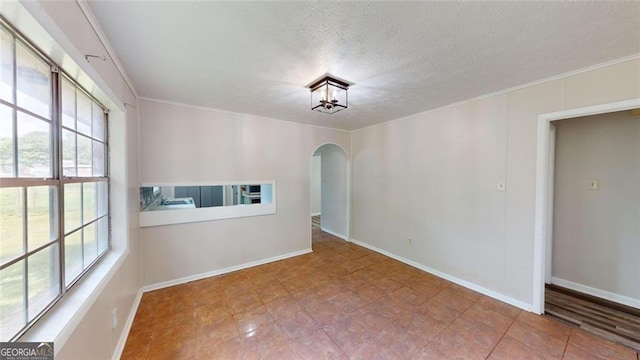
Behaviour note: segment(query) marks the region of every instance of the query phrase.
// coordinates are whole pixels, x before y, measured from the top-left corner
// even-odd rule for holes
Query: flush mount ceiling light
[[[348,95],[347,95],[349,84],[343,81],[338,80],[329,76],[325,76],[310,86],[311,96],[311,110],[332,114],[348,108]]]

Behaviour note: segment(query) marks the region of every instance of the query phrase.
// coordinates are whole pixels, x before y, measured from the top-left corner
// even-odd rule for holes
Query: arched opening
[[[312,231],[312,239],[319,236],[323,233],[331,235],[345,240],[349,239],[350,173],[349,160],[346,151],[336,144],[329,143],[319,146],[312,154],[310,158],[310,191],[311,197],[310,220],[310,227]]]

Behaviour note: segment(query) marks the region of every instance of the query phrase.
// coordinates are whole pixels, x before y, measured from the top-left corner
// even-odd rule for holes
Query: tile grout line
[[[498,340],[485,359],[488,359],[494,352],[497,347],[502,341],[511,327],[512,327],[515,322],[517,318],[517,315],[512,321],[510,325],[508,326],[499,340]],[[519,312],[518,315],[519,317]]]
[[[564,359],[568,348],[569,342],[569,340],[571,336],[572,329],[569,333],[568,337],[567,335],[567,341],[566,339],[564,349],[562,355],[562,359]]]
[[[316,328],[312,331],[322,330],[322,334],[328,338],[342,356],[349,357],[344,348],[337,343],[343,336],[339,333],[334,334],[336,339],[329,334],[329,326],[338,324],[339,320],[334,321],[332,317],[327,318],[323,316],[323,321],[319,321],[307,311],[307,307],[311,308],[314,304],[325,302],[342,294],[355,295],[356,302],[351,302],[350,297],[346,301],[357,306],[349,307],[350,311],[346,312],[341,308],[340,313],[346,317],[353,318],[354,314],[372,304],[379,302],[383,298],[392,299],[384,294],[385,290],[376,287],[378,277],[385,275],[383,270],[387,269],[391,280],[398,279],[399,288],[393,291],[389,290],[396,285],[385,285],[390,294],[402,288],[407,288],[415,293],[415,296],[403,292],[398,294],[405,297],[411,295],[405,299],[401,297],[394,297],[393,300],[400,300],[397,306],[395,302],[389,304],[398,308],[400,312],[386,318],[383,328],[387,328],[390,324],[404,326],[400,321],[400,315],[412,314],[412,310],[435,299],[447,308],[454,311],[456,316],[446,323],[435,318],[432,313],[426,313],[422,315],[416,313],[415,317],[437,320],[446,325],[434,335],[422,346],[417,346],[410,351],[418,350],[417,356],[429,346],[441,353],[440,347],[435,345],[438,338],[447,329],[478,345],[483,346],[478,342],[474,341],[473,332],[461,332],[451,327],[475,306],[479,306],[496,313],[506,315],[514,312],[509,309],[504,309],[497,304],[485,303],[482,295],[476,299],[478,300],[456,293],[450,295],[466,299],[472,304],[459,313],[456,309],[461,309],[467,304],[449,303],[444,302],[442,298],[436,298],[447,290],[456,291],[451,282],[445,282],[445,286],[435,286],[436,282],[430,282],[429,279],[418,274],[404,273],[399,268],[397,274],[394,267],[389,267],[392,263],[384,263],[392,259],[386,256],[381,260],[371,263],[372,259],[361,262],[370,264],[352,271],[344,267],[338,271],[327,272],[325,277],[317,277],[308,278],[309,282],[305,282],[306,274],[322,271],[323,267],[328,266],[339,267],[341,263],[324,262],[326,256],[340,255],[345,257],[350,261],[358,261],[364,259],[368,254],[363,255],[357,250],[360,246],[355,247],[351,246],[341,247],[336,250],[331,246],[320,243],[315,245],[331,252],[320,254],[316,251],[316,256],[309,255],[291,264],[284,262],[279,266],[271,268],[263,268],[269,272],[245,272],[242,277],[233,277],[219,283],[220,288],[212,288],[215,293],[219,293],[225,298],[225,302],[228,306],[240,296],[250,294],[257,298],[259,306],[264,307],[272,321],[268,323],[262,323],[257,326],[278,325],[278,321],[285,319],[285,316],[277,319],[267,306],[281,299],[289,299],[299,306],[301,310],[292,313],[302,312],[316,323]],[[163,332],[154,324],[163,319],[162,315],[152,310],[171,305],[163,304],[164,300],[159,303],[159,297],[146,294],[146,301],[142,300],[136,315],[141,315],[141,309],[144,313],[143,320],[152,315],[153,323],[152,338],[142,350],[145,354],[139,354],[144,358],[150,359],[155,352],[151,351],[149,346],[156,339],[160,341],[159,335]],[[338,287],[331,287],[333,291],[329,290],[329,297],[320,301],[316,301],[306,307],[302,306],[303,297],[297,299],[294,295],[318,286],[334,285]],[[491,348],[484,348],[489,351],[485,359],[497,354],[495,350],[505,339],[509,332],[518,321],[522,325],[531,326],[526,317],[520,317],[525,312],[518,310],[504,330],[499,338]],[[201,356],[201,337],[205,336],[204,341],[207,342],[206,334],[198,333],[199,326],[197,309],[204,304],[193,301],[188,304],[191,314],[192,324],[188,325],[194,332],[197,348],[196,356]],[[381,342],[376,335],[367,332],[365,338],[357,341],[359,348],[365,349],[369,345],[375,345],[380,346],[380,350],[385,349],[392,354],[401,358],[407,354],[398,354],[391,349],[396,340],[389,345],[385,342]],[[243,336],[250,332],[241,332],[238,319],[245,319],[238,315],[256,308],[256,302],[240,302],[235,305],[249,306],[241,311],[230,314],[236,334],[233,338],[243,340]],[[178,293],[170,292],[165,300],[180,301],[184,294],[188,297],[206,294],[196,291],[199,286],[187,286]],[[300,353],[305,347],[292,346],[294,340],[287,335],[286,347],[282,345],[282,349],[286,348],[292,354],[303,358],[306,353]],[[355,290],[365,286],[371,286],[378,289],[383,295],[374,299],[365,291],[362,296]],[[267,289],[267,284],[275,285],[276,283],[283,289],[273,290],[273,294],[278,296],[273,298],[262,290]],[[569,342],[576,329],[572,328],[565,342],[561,357],[567,356]],[[526,343],[510,336],[510,339],[515,341],[525,348],[542,355],[537,349]],[[356,273],[364,270],[368,270],[358,276],[336,282],[341,277]],[[415,287],[423,283],[427,285],[434,285],[431,291],[424,292],[425,288]],[[555,337],[554,335],[543,330],[533,327],[543,334]],[[318,295],[311,291],[306,298],[313,299]],[[254,345],[242,345],[247,346],[244,351],[252,351]],[[495,331],[495,327],[476,320],[475,322],[489,326]],[[640,360],[640,353],[635,351],[636,360]],[[373,339],[376,344],[367,344],[369,339]],[[344,290],[336,290],[343,288],[346,283],[351,284]],[[427,295],[424,301],[418,301],[423,295]],[[301,276],[290,283],[289,280],[297,276]],[[220,344],[225,343],[232,340],[221,340]],[[206,307],[217,308],[212,303]],[[322,325],[324,321],[331,321],[326,325]],[[593,355],[588,349],[582,349]],[[378,268],[377,264],[385,264]],[[175,299],[175,295],[181,295]],[[146,311],[152,311],[147,315]],[[275,275],[280,273],[280,277]],[[286,318],[291,317],[287,314]],[[435,290],[434,294],[430,293]]]
[[[456,318],[447,324],[448,325],[437,333],[423,348],[423,349],[427,346],[433,343],[435,339],[441,335],[447,328],[448,330],[450,326],[467,311],[468,311],[468,309],[456,316]],[[435,297],[437,294],[441,293],[445,289],[450,288],[451,284],[449,284],[449,285],[440,290],[439,292],[432,297],[431,298]],[[476,304],[478,300],[476,300],[472,306]],[[451,329],[451,330],[455,332],[455,330]],[[446,304],[444,305],[448,307]],[[472,342],[474,341],[470,339]],[[440,350],[439,347],[438,350]]]

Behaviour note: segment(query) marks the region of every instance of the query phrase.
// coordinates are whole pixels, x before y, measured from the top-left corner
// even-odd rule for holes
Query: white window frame
[[[70,76],[63,71],[47,56],[17,30],[5,18],[0,17],[0,26],[13,37],[13,103],[0,99],[0,104],[12,108],[13,133],[14,177],[0,177],[0,188],[21,188],[23,192],[23,201],[27,201],[25,195],[29,187],[40,186],[49,186],[54,188],[55,198],[50,202],[51,210],[50,220],[55,229],[55,238],[29,251],[25,248],[24,253],[4,263],[0,263],[0,271],[7,268],[57,244],[57,275],[59,287],[58,294],[36,315],[32,317],[25,310],[25,326],[9,338],[0,339],[0,341],[16,341],[65,295],[82,277],[110,252],[112,246],[111,237],[111,219],[109,182],[109,130],[107,108],[84,89]],[[104,139],[100,140],[91,135],[90,139],[104,144],[104,176],[63,176],[62,140],[61,136],[63,127],[61,118],[61,87],[63,77],[105,112],[104,119]],[[65,232],[64,225],[64,185],[78,183],[100,183],[107,183],[107,210],[105,214],[80,225],[74,232],[97,223],[101,219],[105,218],[107,222],[107,244],[103,251],[98,253],[96,258],[88,264],[83,264],[83,270],[67,284],[65,280],[64,241]],[[17,136],[17,112],[24,113],[50,123],[51,175],[45,178],[19,177],[18,169]],[[17,105],[16,69],[16,46],[18,42],[51,68],[50,120]],[[24,261],[25,309],[29,309],[27,287],[28,261]],[[23,224],[27,224],[27,207],[23,205]],[[27,241],[28,233],[24,230],[23,241]],[[77,162],[77,145],[76,147],[76,166]]]

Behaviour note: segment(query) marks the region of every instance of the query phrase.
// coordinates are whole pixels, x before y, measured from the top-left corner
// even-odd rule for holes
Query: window
[[[109,231],[107,115],[104,107],[52,63],[0,17],[0,290],[0,341],[15,340],[64,294],[81,276],[110,249]]]

